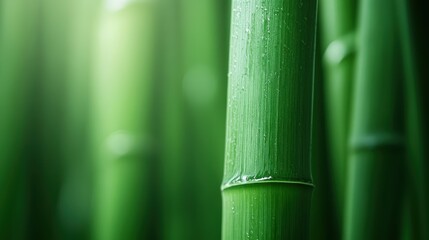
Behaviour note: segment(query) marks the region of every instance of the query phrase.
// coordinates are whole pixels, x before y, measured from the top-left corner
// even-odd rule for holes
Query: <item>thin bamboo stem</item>
[[[418,70],[416,47],[414,39],[415,37],[412,31],[409,2],[402,0],[396,0],[396,7],[398,15],[400,30],[400,40],[402,44],[403,65],[405,72],[405,85],[406,113],[407,119],[406,123],[407,137],[407,158],[409,189],[409,198],[412,204],[408,204],[417,223],[413,224],[408,224],[413,227],[414,237],[418,239],[425,239],[429,238],[429,233],[426,226],[429,224],[428,217],[428,192],[425,183],[425,177],[428,173],[425,167],[425,151],[422,120],[423,120],[422,102],[419,90],[419,81],[422,77]]]
[[[352,88],[354,80],[356,15],[357,4],[357,0],[326,0],[321,3],[321,12],[322,46],[324,53],[324,58],[325,80],[324,84],[326,107],[327,127],[330,155],[330,159],[334,189],[334,196],[333,200],[336,206],[333,217],[339,219],[338,223],[342,223],[345,194],[345,190],[347,179],[347,155],[350,124],[351,103],[352,95]]]
[[[27,205],[28,193],[26,163],[26,152],[31,151],[28,147],[27,134],[29,119],[30,100],[31,84],[34,78],[35,66],[33,62],[37,59],[37,43],[39,20],[38,1],[16,0],[0,1],[0,120],[0,187],[1,191],[0,198],[0,239],[28,239],[28,209]]]
[[[156,1],[125,1],[107,0],[103,6],[105,11],[101,19],[96,60],[95,81],[93,86],[94,110],[93,120],[94,124],[94,146],[96,162],[96,182],[94,226],[94,239],[137,239],[147,237],[151,231],[148,227],[149,218],[147,217],[150,185],[150,170],[152,165],[153,143],[151,116],[154,76],[153,70],[155,19]]]
[[[70,4],[70,20],[66,28],[69,33],[68,44],[69,53],[67,57],[66,71],[68,78],[66,82],[64,129],[62,135],[64,139],[64,179],[62,183],[58,208],[58,213],[62,231],[61,235],[64,240],[80,239],[81,240],[90,239],[90,226],[92,213],[91,200],[93,188],[92,169],[93,165],[90,159],[90,128],[89,130],[91,108],[90,101],[90,90],[93,62],[93,34],[96,29],[95,23],[98,18],[98,0],[89,1],[87,0],[73,0]]]
[[[171,0],[166,0],[162,2],[160,14],[162,19],[161,36],[162,47],[160,53],[162,57],[160,76],[161,80],[157,87],[158,97],[157,101],[161,107],[159,109],[159,119],[158,123],[160,143],[160,149],[168,149],[168,151],[160,151],[161,166],[162,206],[161,239],[168,240],[179,240],[192,239],[192,221],[187,207],[190,188],[188,185],[186,176],[188,172],[187,168],[189,159],[187,155],[186,147],[188,143],[185,125],[185,116],[182,79],[183,81],[182,60],[181,38],[180,7],[181,1]]]
[[[403,96],[401,90],[403,75],[400,59],[400,49],[397,17],[394,5],[389,1],[382,1],[362,0],[360,11],[359,54],[357,60],[357,74],[354,94],[349,163],[349,172],[344,239],[398,239],[400,235],[400,217],[402,212],[404,175],[402,170],[404,166],[404,161]]]
[[[310,239],[340,239],[340,233],[339,220],[336,214],[339,207],[335,205],[333,180],[332,173],[331,162],[329,157],[327,129],[326,124],[326,116],[324,96],[324,81],[321,57],[320,40],[316,48],[316,64],[314,86],[313,127],[312,125],[312,152],[311,161],[313,181],[316,183],[312,198],[311,219],[311,228]]]
[[[34,62],[37,66],[37,74],[35,74],[34,91],[34,104],[33,108],[38,110],[33,112],[33,128],[30,139],[34,151],[29,158],[30,185],[29,190],[31,196],[29,201],[30,209],[30,233],[33,238],[44,239],[58,239],[61,235],[61,227],[57,212],[64,169],[64,140],[63,135],[65,112],[65,87],[68,79],[67,64],[69,53],[68,43],[69,35],[68,26],[70,18],[69,6],[70,1],[39,0],[40,21],[39,36],[39,59]]]
[[[227,61],[227,49],[222,41],[226,41],[226,26],[221,25],[226,9],[220,8],[220,1],[216,0],[202,1],[186,0],[181,3],[182,54],[183,73],[181,81],[183,87],[186,125],[187,131],[187,139],[183,139],[188,143],[187,152],[188,160],[182,163],[190,170],[187,174],[188,178],[188,184],[191,189],[200,189],[196,195],[194,190],[189,194],[188,201],[193,201],[193,205],[189,211],[192,218],[193,234],[195,239],[202,238],[216,240],[221,238],[221,197],[218,191],[218,186],[222,178],[225,132],[227,70],[222,64]]]

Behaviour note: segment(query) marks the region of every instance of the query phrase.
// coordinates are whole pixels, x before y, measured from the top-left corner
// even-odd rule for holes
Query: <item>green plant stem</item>
[[[307,239],[309,235],[309,216],[311,200],[312,185],[310,165],[311,117],[315,43],[316,13],[317,1],[290,1],[274,0],[256,1],[234,0],[232,4],[230,68],[229,76],[225,168],[223,186],[223,225],[222,236],[223,240],[242,239]]]
[[[227,41],[227,26],[221,25],[226,9],[219,6],[229,1],[220,1],[216,0],[202,1],[187,0],[181,2],[181,18],[182,30],[181,41],[183,72],[181,82],[184,99],[186,126],[187,132],[186,137],[188,162],[182,162],[191,171],[187,173],[189,189],[200,189],[196,195],[194,190],[189,194],[188,201],[194,201],[189,212],[192,217],[194,240],[203,237],[208,240],[220,240],[221,226],[221,197],[218,190],[218,186],[222,179],[225,132],[227,70],[223,63],[227,62],[227,49],[223,41]]]
[[[329,153],[327,140],[326,117],[323,83],[324,85],[323,71],[321,57],[320,40],[316,48],[316,62],[314,86],[313,124],[312,129],[312,145],[311,162],[313,181],[316,183],[312,198],[311,219],[311,230],[310,239],[340,239],[339,218],[335,213],[337,208],[335,205],[333,190],[334,190],[331,163],[329,157]]]
[[[89,127],[90,121],[91,105],[89,104],[90,98],[91,71],[93,66],[93,37],[95,30],[95,20],[98,19],[98,0],[91,1],[85,0],[74,0],[69,4],[70,20],[67,29],[70,35],[67,41],[69,53],[67,57],[67,66],[65,71],[68,77],[66,82],[64,130],[62,134],[64,139],[64,153],[63,157],[64,161],[64,179],[62,183],[58,208],[62,233],[62,239],[77,239],[84,240],[90,238],[91,196],[93,188],[91,171],[93,166],[90,157],[90,131]]]
[[[0,1],[0,103],[0,187],[1,191],[0,198],[0,239],[28,239],[27,229],[29,222],[27,217],[28,213],[28,179],[26,175],[26,152],[31,151],[28,147],[27,134],[29,120],[30,100],[29,95],[36,70],[34,62],[38,60],[37,32],[40,24],[38,8],[39,1],[17,0]]]
[[[94,239],[137,239],[144,238],[152,229],[148,229],[150,219],[146,216],[150,182],[150,171],[152,164],[153,144],[151,117],[154,76],[153,68],[155,19],[156,1],[109,1],[104,2],[103,8],[104,12],[101,21],[96,56],[95,82],[93,86],[94,110],[93,122],[94,132],[94,145],[96,165],[96,180],[94,227]]]
[[[162,208],[161,239],[168,240],[179,240],[192,239],[192,226],[191,217],[188,211],[187,204],[190,189],[187,182],[188,166],[187,162],[190,158],[187,156],[186,147],[187,143],[186,138],[187,134],[185,126],[183,90],[182,82],[183,78],[182,65],[181,61],[182,51],[180,47],[180,7],[181,2],[174,0],[162,1],[160,16],[162,19],[161,37],[162,47],[160,52],[162,57],[161,63],[163,71],[160,71],[160,77],[162,81],[157,86],[158,97],[157,101],[161,107],[158,109],[159,119],[158,123],[160,143],[160,149],[168,149],[168,151],[160,151],[161,167],[161,180]]]
[[[409,204],[413,215],[417,222],[409,225],[413,226],[414,236],[418,239],[425,239],[429,238],[427,227],[429,223],[428,219],[429,215],[427,204],[428,202],[428,190],[424,183],[428,183],[427,178],[428,171],[425,167],[425,156],[423,130],[423,117],[422,115],[424,111],[421,105],[422,103],[419,88],[419,79],[422,79],[421,74],[418,70],[416,47],[414,39],[415,37],[412,31],[409,2],[402,0],[396,0],[396,7],[398,15],[400,30],[400,38],[402,45],[403,63],[405,71],[405,79],[406,113],[407,119],[406,123],[407,137],[407,160],[409,184],[409,193],[412,204]]]
[[[404,145],[403,118],[403,96],[401,91],[403,75],[401,63],[397,16],[394,6],[390,1],[382,1],[362,0],[360,12],[359,54],[357,60],[357,75],[354,91],[353,110],[351,132],[348,185],[344,239],[348,240],[359,239],[400,239],[400,218],[403,206],[404,163]]]
[[[64,127],[66,82],[68,81],[67,64],[69,53],[68,43],[69,33],[68,29],[70,17],[69,7],[70,1],[40,0],[38,8],[41,24],[39,30],[38,47],[39,59],[33,62],[37,67],[37,71],[34,75],[32,111],[32,129],[29,137],[33,151],[28,155],[29,161],[28,165],[30,180],[29,190],[30,194],[29,202],[30,208],[29,218],[31,223],[29,227],[32,238],[43,239],[58,239],[61,235],[57,212],[64,169],[64,144],[63,131]]]
[[[322,49],[324,49],[324,58],[325,80],[324,85],[325,95],[328,136],[331,164],[333,184],[334,184],[334,200],[336,207],[334,213],[334,217],[339,219],[342,224],[345,194],[345,188],[347,180],[347,153],[349,136],[352,90],[354,80],[355,48],[356,14],[357,0],[326,0],[320,3],[322,39]]]

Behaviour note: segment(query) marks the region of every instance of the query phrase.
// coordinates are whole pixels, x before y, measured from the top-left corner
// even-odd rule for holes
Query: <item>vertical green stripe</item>
[[[271,0],[256,1],[234,0],[232,4],[231,34],[229,70],[226,146],[225,166],[223,186],[223,239],[264,239],[266,235],[270,239],[305,239],[309,237],[309,214],[312,188],[310,161],[311,124],[315,44],[316,12],[317,1],[293,1]],[[253,221],[246,216],[255,210],[260,221]],[[264,201],[269,201],[273,204],[260,204]],[[254,234],[248,232],[255,228]],[[254,194],[254,199],[248,196]]]
[[[138,239],[151,230],[147,228],[146,223],[150,220],[147,215],[148,191],[151,179],[148,177],[152,163],[153,139],[151,128],[151,118],[154,76],[153,70],[154,44],[154,13],[156,1],[118,1],[108,0],[102,5],[104,13],[102,17],[97,42],[95,75],[93,89],[94,108],[93,121],[96,181],[94,228],[94,239]]]

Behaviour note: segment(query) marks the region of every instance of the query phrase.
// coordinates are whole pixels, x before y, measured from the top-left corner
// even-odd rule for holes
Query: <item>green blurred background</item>
[[[0,239],[220,239],[221,204],[220,185],[222,177],[225,124],[229,21],[229,2],[214,0],[60,0],[0,0]]]

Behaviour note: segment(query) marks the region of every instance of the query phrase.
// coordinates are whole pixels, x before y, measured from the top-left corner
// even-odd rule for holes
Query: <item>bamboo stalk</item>
[[[40,0],[38,10],[40,14],[39,43],[38,48],[39,58],[32,63],[38,66],[34,84],[32,114],[32,129],[29,137],[34,151],[28,156],[29,160],[28,166],[30,178],[30,198],[29,202],[30,208],[30,233],[33,238],[44,239],[56,239],[61,237],[60,226],[57,213],[61,186],[64,170],[64,140],[63,135],[65,111],[65,88],[68,77],[67,73],[68,43],[69,34],[68,30],[69,16],[69,1]]]
[[[337,206],[334,205],[335,201],[333,192],[334,188],[333,181],[331,163],[330,159],[328,158],[329,154],[327,139],[326,116],[324,96],[324,81],[321,57],[320,41],[319,40],[316,49],[316,61],[314,87],[313,123],[312,128],[312,142],[311,163],[313,180],[316,184],[312,197],[311,218],[311,230],[310,239],[340,239],[339,218],[333,213],[336,213]]]
[[[400,217],[402,212],[404,175],[402,170],[404,166],[404,143],[403,120],[403,97],[401,91],[403,75],[400,59],[401,59],[399,41],[397,15],[393,4],[389,1],[380,1],[362,0],[360,12],[359,54],[357,60],[357,74],[354,95],[353,116],[352,120],[348,186],[344,239],[399,239]]]
[[[38,1],[16,0],[0,1],[0,100],[0,187],[1,191],[0,198],[0,239],[28,239],[28,194],[26,160],[27,152],[32,150],[28,148],[27,134],[29,119],[29,107],[31,87],[36,70],[34,62],[37,58],[38,48],[37,42],[39,21]]]
[[[147,227],[150,220],[146,215],[148,211],[148,194],[151,181],[150,174],[152,163],[153,146],[151,125],[152,93],[154,78],[153,68],[155,19],[154,18],[156,1],[123,1],[109,0],[104,2],[105,11],[101,20],[96,59],[95,81],[93,86],[94,110],[93,120],[96,167],[96,182],[94,226],[94,239],[137,239],[146,237],[153,230]]]
[[[338,219],[340,224],[343,216],[345,196],[345,188],[347,180],[347,156],[350,122],[351,105],[355,58],[355,40],[357,0],[326,0],[321,3],[322,47],[325,51],[324,56],[325,80],[324,84],[325,92],[326,110],[329,147],[330,149],[330,159],[334,189],[334,202],[336,206],[333,217]]]
[[[311,116],[315,42],[316,14],[317,1],[283,1],[279,0],[261,1],[234,0],[232,4],[232,15],[228,104],[225,167],[223,188],[223,227],[222,236],[223,240],[236,239],[307,239],[309,235],[309,216],[311,200],[312,185],[310,166]]]
[[[67,57],[66,72],[68,78],[66,84],[64,130],[62,134],[64,139],[64,171],[58,207],[58,214],[60,219],[62,234],[62,239],[79,239],[84,240],[90,238],[91,206],[90,207],[93,185],[91,172],[93,164],[90,160],[90,128],[89,130],[91,107],[89,103],[90,99],[91,72],[93,65],[93,34],[95,30],[95,22],[98,17],[98,0],[89,1],[87,0],[75,0],[70,3],[69,9],[70,13],[70,21],[66,28],[69,33],[68,46],[69,53]]]
[[[414,224],[407,223],[412,227],[413,233],[413,237],[417,239],[425,239],[429,238],[427,227],[429,223],[428,219],[429,215],[427,204],[428,200],[428,192],[425,183],[427,183],[427,168],[425,168],[425,156],[423,130],[423,117],[424,111],[422,107],[422,98],[419,91],[419,79],[422,79],[421,73],[418,71],[417,45],[414,39],[416,37],[412,30],[410,14],[410,5],[407,1],[397,0],[396,7],[398,15],[400,30],[400,37],[402,49],[403,60],[403,64],[405,71],[405,85],[406,113],[407,119],[406,123],[407,142],[406,140],[407,150],[407,161],[409,184],[408,193],[411,204],[408,204],[414,218]]]
[[[194,190],[188,194],[188,201],[194,201],[189,210],[192,220],[194,239],[200,238],[218,240],[221,236],[221,197],[218,191],[218,186],[222,178],[225,132],[227,69],[222,64],[227,61],[227,48],[222,41],[227,41],[227,26],[220,25],[227,9],[220,4],[226,5],[226,1],[211,0],[205,1],[186,0],[181,2],[182,43],[181,48],[183,52],[182,58],[183,72],[181,82],[184,95],[185,114],[187,132],[185,141],[188,145],[187,150],[188,161],[182,163],[188,168],[192,170],[187,174],[189,189],[200,189],[196,195]]]
[[[427,18],[428,12],[427,8],[423,7],[425,3],[423,0],[409,0],[408,5],[410,28],[412,35],[412,43],[414,47],[415,51],[415,62],[417,71],[418,81],[418,87],[421,105],[423,107],[419,110],[423,118],[422,123],[429,122],[429,109],[425,107],[425,103],[429,102],[429,94],[426,94],[426,89],[429,89],[429,81],[426,80],[429,79],[429,70],[427,66],[426,58],[429,54],[429,45],[426,43],[429,42],[429,37],[424,30],[426,25],[425,20]],[[423,131],[423,143],[425,147],[425,156],[429,156],[429,125],[423,124],[421,131]],[[426,170],[429,167],[426,165]]]
[[[188,172],[186,161],[189,159],[186,149],[187,143],[186,138],[185,117],[182,80],[183,73],[181,60],[182,54],[182,49],[180,48],[181,40],[180,7],[181,1],[171,0],[161,1],[162,5],[160,13],[162,28],[161,36],[162,46],[161,51],[162,56],[160,76],[162,80],[157,86],[158,97],[156,101],[160,104],[158,126],[161,149],[168,149],[168,151],[160,151],[161,167],[162,220],[161,227],[161,239],[170,240],[179,240],[192,239],[192,221],[187,207],[190,188],[188,185],[186,176]]]
[[[165,1],[162,13],[164,23],[163,72],[163,82],[160,88],[161,95],[158,102],[162,103],[161,123],[162,149],[169,149],[162,152],[163,194],[163,239],[198,239],[202,237],[209,239],[219,239],[220,235],[221,206],[220,198],[215,186],[219,184],[222,170],[219,159],[223,153],[224,111],[224,94],[222,90],[226,88],[222,82],[221,73],[224,61],[220,59],[225,56],[225,51],[220,51],[226,34],[219,22],[229,22],[221,18],[224,2],[215,1],[203,2],[190,0],[186,1]],[[202,189],[197,192],[193,189]]]

